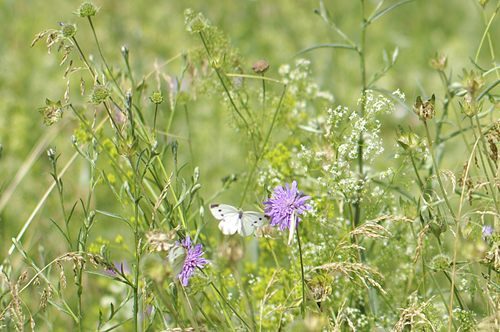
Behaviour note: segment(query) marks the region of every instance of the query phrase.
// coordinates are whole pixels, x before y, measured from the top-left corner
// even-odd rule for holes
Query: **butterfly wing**
[[[212,214],[216,219],[221,220],[219,224],[219,228],[223,234],[228,235],[232,235],[236,233],[241,227],[241,219],[242,213],[240,210],[233,206],[225,204],[211,204],[210,209]]]
[[[180,274],[182,271],[187,255],[187,251],[184,247],[180,246],[176,246],[171,249],[168,257],[170,265],[172,269],[172,275],[176,276]]]
[[[245,237],[251,236],[254,232],[256,227],[264,225],[268,219],[264,214],[252,211],[246,211],[242,213],[241,222],[241,226],[238,230],[239,234]]]

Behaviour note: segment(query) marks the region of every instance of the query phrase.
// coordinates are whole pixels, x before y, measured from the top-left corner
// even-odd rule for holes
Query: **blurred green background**
[[[44,38],[31,49],[30,44],[35,34],[45,29],[59,29],[58,21],[76,23],[79,28],[77,36],[84,51],[98,57],[87,21],[74,15],[81,1],[3,0],[0,5],[0,142],[4,147],[0,164],[1,207],[0,224],[0,261],[4,260],[7,249],[53,180],[49,177],[50,164],[45,152],[47,148],[56,148],[61,155],[60,166],[64,165],[74,153],[70,139],[76,125],[68,111],[63,121],[51,127],[44,126],[37,108],[45,106],[45,99],[62,100],[67,82],[62,78],[65,66],[59,67],[61,56],[54,47],[52,55],[47,55]],[[200,43],[185,30],[183,12],[187,8],[203,13],[214,25],[227,34],[246,60],[244,67],[250,72],[254,61],[264,59],[271,65],[267,77],[279,78],[278,69],[282,64],[294,64],[292,56],[303,49],[316,45],[344,42],[313,10],[320,7],[317,0],[286,1],[282,0],[265,1],[233,0],[201,1],[197,0],[173,1],[132,0],[106,1],[94,1],[101,9],[94,21],[104,54],[110,64],[125,67],[120,50],[123,45],[128,45],[133,71],[137,78],[153,71],[155,62],[161,63]],[[375,21],[370,27],[366,36],[368,78],[383,67],[383,50],[390,52],[399,47],[398,64],[377,84],[389,91],[399,89],[406,94],[409,103],[418,95],[444,95],[438,75],[428,64],[429,58],[437,52],[448,55],[448,68],[453,68],[453,77],[461,73],[462,68],[473,69],[468,57],[474,58],[485,26],[482,10],[476,0],[442,1],[418,0],[399,7]],[[220,179],[229,174],[242,172],[245,168],[246,152],[239,147],[244,137],[235,133],[227,124],[228,115],[219,100],[200,97],[190,105],[195,162],[201,167],[202,196],[209,197],[221,186]],[[319,49],[299,56],[310,60],[313,75],[321,90],[327,90],[335,96],[335,106],[342,105],[355,109],[360,90],[359,60],[353,53],[345,50]],[[360,42],[360,1],[337,1],[324,1],[337,25],[355,42]],[[55,191],[34,220],[23,241],[26,247],[35,247],[40,238],[58,236],[48,219],[61,216]],[[69,205],[87,193],[88,170],[85,162],[77,159],[63,179]],[[393,137],[396,123],[406,126],[415,122],[414,116],[401,109],[391,116],[383,130],[388,137]],[[488,68],[492,65],[489,49],[484,47],[478,64]],[[173,77],[179,74],[180,65],[178,60],[162,69]],[[26,170],[15,190],[8,190],[15,181],[15,177],[24,165]],[[375,10],[378,1],[365,1],[366,17]],[[103,193],[96,205],[115,204]],[[495,42],[500,22],[493,21],[491,31]],[[174,128],[173,134],[187,136],[185,127]],[[491,15],[495,4],[489,4],[485,11]],[[385,1],[381,8],[392,5],[398,1]],[[180,140],[180,149],[187,149],[186,143]],[[33,165],[26,160],[30,155],[34,156]],[[32,149],[39,143],[37,153],[31,154]],[[233,192],[224,196],[230,201]]]

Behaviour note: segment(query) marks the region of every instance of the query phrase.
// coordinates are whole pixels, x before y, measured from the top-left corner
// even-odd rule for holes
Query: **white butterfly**
[[[168,254],[169,263],[172,269],[172,274],[173,276],[177,276],[182,272],[183,266],[187,256],[187,251],[184,247],[175,245],[170,251],[169,256]]]
[[[264,225],[268,219],[264,214],[252,211],[243,211],[233,206],[225,204],[210,204],[210,208],[211,212],[216,219],[221,220],[219,224],[219,228],[224,235],[232,235],[238,232],[241,236],[247,237],[253,234],[256,227]]]

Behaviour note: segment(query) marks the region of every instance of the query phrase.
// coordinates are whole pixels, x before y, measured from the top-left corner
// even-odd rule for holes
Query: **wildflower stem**
[[[96,74],[92,69],[77,41],[75,37],[72,37],[72,40],[77,48],[78,51],[82,60],[89,71],[93,79],[94,83],[100,84],[100,82]],[[120,137],[122,139],[124,138],[123,137],[119,129],[112,116],[108,106],[104,101],[103,104],[110,118],[111,123],[113,128]],[[112,100],[110,96],[109,98]],[[90,16],[89,19],[90,21]]]
[[[87,16],[89,23],[91,27],[98,51],[103,62],[107,70],[109,75],[112,79],[117,89],[124,98],[126,96],[118,84],[113,74],[104,57],[96,34],[94,26],[92,21],[91,16]]]
[[[302,295],[301,312],[303,318],[305,318],[306,309],[306,305],[305,284],[304,269],[303,262],[303,258],[301,244],[298,228],[294,229],[296,230],[298,245],[300,258],[301,272],[302,291]],[[296,221],[292,221],[290,222],[294,222]]]
[[[262,114],[261,127],[264,128],[265,113],[266,103],[266,86],[265,81],[263,78],[262,83],[262,92],[263,96],[262,107]],[[264,79],[264,72],[263,74],[262,72],[262,76]]]
[[[155,103],[154,119],[153,126],[153,132],[156,137],[156,124],[157,114],[158,108],[158,104]]]
[[[433,162],[436,173],[436,176],[443,195],[445,199],[446,203],[451,214],[456,223],[458,223],[458,221],[449,201],[446,192],[442,183],[435,155],[434,153],[433,146],[430,134],[426,120],[423,120],[426,131],[427,136],[429,145],[429,148]]]
[[[234,102],[230,93],[229,92],[221,75],[218,68],[214,68],[225,91],[232,106],[239,116],[243,121],[248,131],[248,132],[252,133],[248,124],[246,120],[239,111]],[[206,42],[202,31],[200,31],[199,34],[203,43],[208,56],[208,61],[210,61],[211,57],[208,46]]]
[[[442,69],[439,73],[440,78],[446,93],[447,99],[448,97],[448,102],[452,107],[455,113],[456,118],[456,122],[458,126],[462,139],[463,137],[464,143],[465,145],[469,152],[470,152],[470,148],[466,138],[463,131],[461,123],[461,118],[460,120],[459,114],[456,108],[454,103],[452,101],[452,97],[449,90],[449,85],[446,81],[446,77]]]
[[[453,262],[452,265],[451,282],[450,297],[448,309],[449,320],[448,327],[448,332],[451,332],[452,325],[455,325],[453,318],[453,301],[456,269],[456,264],[458,248],[458,240],[460,232],[460,226],[459,222],[461,215],[466,186],[465,183],[469,173],[470,167],[474,154],[475,149],[478,148],[479,139],[477,139],[472,149],[472,153],[470,155],[463,173],[463,181],[462,190],[458,207],[458,217],[455,221],[456,227],[455,234]]]
[[[494,19],[500,8],[500,2],[498,2],[495,11],[491,17],[489,22],[488,22],[485,30],[481,39],[475,58],[474,62],[477,63],[479,56],[480,53],[486,37],[490,38],[489,30]]]
[[[491,159],[488,155],[488,152],[485,138],[481,128],[481,125],[477,113],[475,117],[480,139],[483,146],[484,154],[485,154],[484,158],[486,158],[489,167],[492,173],[493,178],[495,178],[496,171],[495,168],[492,163]],[[492,197],[495,203],[495,207],[498,208],[497,197],[498,190],[494,190],[493,184],[484,165],[483,155],[480,148],[479,150],[478,148],[479,154],[480,152],[482,163],[483,161],[484,172],[487,179],[492,193]],[[472,119],[471,121],[471,128],[475,127],[472,124]]]
[[[243,203],[250,185],[252,179],[253,173],[254,173],[257,166],[264,153],[268,141],[272,131],[281,106],[286,89],[286,85],[284,85],[282,93],[271,123],[271,125],[269,129],[265,139],[262,145],[261,150],[258,155],[256,155],[254,164],[249,174],[247,182],[239,204],[239,207],[241,207]]]
[[[135,216],[134,233],[136,253],[136,263],[134,279],[133,286],[133,295],[134,299],[133,308],[133,318],[134,330],[137,332],[139,327],[138,313],[139,313],[139,270],[140,264],[140,247],[139,224],[139,203],[140,197],[138,200],[136,197],[134,204]],[[136,188],[136,195],[138,190]]]
[[[236,265],[237,264],[232,264],[234,275],[239,287],[245,298],[248,306],[248,317],[250,321],[252,329],[251,331],[255,332],[256,331],[256,327],[254,315],[253,311],[254,311],[250,297],[244,284],[243,283],[241,276]]]

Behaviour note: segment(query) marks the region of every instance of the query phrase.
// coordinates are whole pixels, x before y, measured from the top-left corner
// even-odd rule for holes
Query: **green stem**
[[[92,16],[88,16],[88,20],[90,24],[97,47],[101,58],[107,70],[109,75],[112,79],[117,89],[124,98],[126,96],[125,95],[123,91],[122,91],[115,78],[103,55],[95,30],[91,17]]]
[[[482,131],[481,126],[478,115],[476,113],[475,120],[476,118],[477,127],[479,132],[479,136],[482,144],[485,156],[484,157],[488,162],[489,167],[492,173],[493,178],[495,178],[496,172],[495,168],[492,163],[491,159],[488,155],[488,152],[484,135]],[[497,199],[496,199],[498,191],[494,189],[493,184],[489,177],[488,173],[484,164],[483,155],[480,148],[479,150],[478,148],[479,154],[480,152],[482,163],[483,161],[484,172],[487,179],[489,183],[490,189],[492,193],[492,197],[494,201],[496,209],[498,207]],[[471,127],[474,132],[473,128],[472,121],[471,119],[471,121]]]
[[[439,170],[436,159],[434,153],[433,146],[428,127],[427,122],[427,121],[423,120],[428,140],[429,146],[429,148],[433,162],[436,173],[437,179],[443,195],[450,212],[455,222],[459,222],[458,221],[449,201],[440,176]]]
[[[302,314],[303,319],[305,318],[306,308],[305,282],[304,272],[303,259],[300,237],[299,232],[297,226],[296,231],[297,239],[298,243],[300,259],[301,271],[302,292],[301,315]],[[291,222],[297,222],[292,220]]]
[[[275,122],[281,106],[286,89],[286,85],[284,85],[280,100],[277,107],[270,127],[266,137],[259,153],[256,157],[254,164],[250,172],[245,188],[239,204],[239,207],[241,207],[243,203],[251,182],[253,174],[254,173],[259,161],[262,157],[266,147],[268,141],[272,131],[274,127]]]

